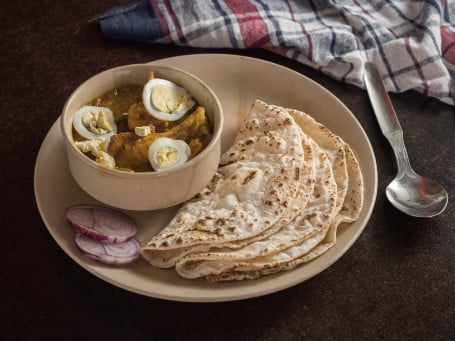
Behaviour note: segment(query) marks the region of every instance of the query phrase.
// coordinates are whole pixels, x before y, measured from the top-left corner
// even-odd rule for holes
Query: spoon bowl
[[[386,188],[386,195],[391,204],[404,213],[416,217],[432,217],[438,215],[444,211],[448,203],[448,196],[447,192],[441,185],[434,181],[416,174],[411,167],[403,139],[403,132],[392,104],[383,84],[381,76],[374,63],[365,63],[364,68],[364,81],[377,119],[382,132],[391,145],[396,157],[398,170],[396,177]]]
[[[425,177],[420,176],[414,172],[399,174],[395,178],[386,188],[386,195],[389,201],[399,210],[409,215],[416,217],[433,217],[443,212],[448,204],[448,196],[446,191],[441,185],[434,181]]]

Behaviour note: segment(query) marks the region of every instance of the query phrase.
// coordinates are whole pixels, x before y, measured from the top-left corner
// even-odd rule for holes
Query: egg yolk
[[[85,113],[82,117],[82,123],[93,133],[101,135],[101,134],[105,134],[113,130],[113,127],[109,119],[109,115],[107,112],[99,110],[93,110]]]
[[[161,167],[168,167],[176,163],[179,159],[180,154],[178,150],[174,147],[170,146],[166,146],[158,149],[155,155],[155,159],[157,164]]]
[[[171,114],[179,111],[181,107],[188,107],[190,100],[186,95],[177,89],[166,86],[160,85],[156,85],[153,89],[151,99],[154,107],[162,112]]]

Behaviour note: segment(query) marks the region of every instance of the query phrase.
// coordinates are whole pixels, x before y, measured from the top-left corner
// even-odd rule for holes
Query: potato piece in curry
[[[206,116],[204,107],[199,106],[190,114],[178,121],[172,122],[156,120],[147,113],[142,103],[136,103],[132,105],[128,111],[128,127],[133,130],[137,126],[142,126],[149,125],[152,132],[145,137],[141,137],[130,131],[120,133],[111,137],[108,149],[108,153],[115,158],[117,168],[128,170],[128,169],[139,172],[149,171],[153,171],[148,158],[148,150],[151,144],[159,137],[167,137],[175,139],[183,140],[190,146],[191,152],[190,159],[200,153],[209,142],[211,138],[211,130]]]

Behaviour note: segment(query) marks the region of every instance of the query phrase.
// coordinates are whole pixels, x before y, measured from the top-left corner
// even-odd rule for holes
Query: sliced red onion
[[[123,243],[133,238],[137,231],[136,223],[128,216],[118,211],[105,207],[94,205],[76,205],[67,209],[66,216],[69,221],[75,230],[85,235],[90,238],[100,242],[111,243]]]
[[[106,264],[126,264],[134,261],[140,256],[140,243],[134,238],[122,243],[105,243],[99,242],[79,232],[76,232],[75,237],[75,243],[84,254],[90,258]]]

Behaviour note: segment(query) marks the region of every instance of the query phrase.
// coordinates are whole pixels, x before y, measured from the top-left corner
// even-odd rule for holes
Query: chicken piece
[[[183,140],[189,144],[191,149],[191,158],[198,154],[208,143],[211,137],[211,133],[208,121],[205,114],[205,109],[202,107],[197,107],[195,111],[168,130],[159,132],[160,131],[153,132],[144,137],[141,137],[132,132],[126,132],[117,134],[111,137],[108,149],[108,153],[114,157],[118,168],[131,169],[138,172],[147,171],[152,171],[148,158],[148,150],[151,144],[159,137],[166,137]]]
[[[129,130],[134,131],[135,127],[140,126],[150,126],[152,132],[164,132],[168,130],[174,126],[179,123],[159,120],[155,118],[147,112],[142,101],[131,105],[128,111],[128,126]]]

